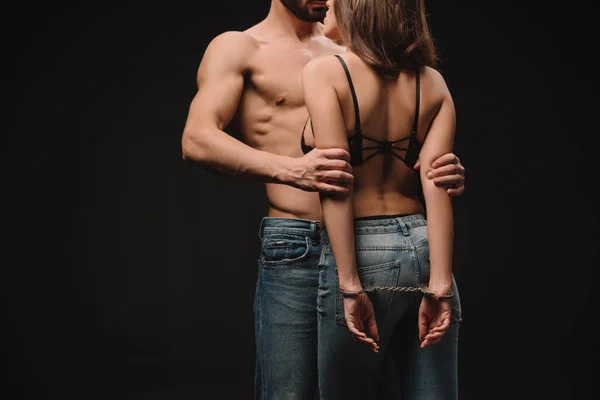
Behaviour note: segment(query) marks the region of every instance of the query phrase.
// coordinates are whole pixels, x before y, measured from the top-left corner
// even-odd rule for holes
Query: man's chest
[[[305,47],[294,44],[277,43],[264,46],[256,55],[253,61],[250,83],[255,91],[267,102],[275,105],[304,106],[304,100],[302,82],[302,72],[305,65],[312,59],[323,55],[334,54],[330,49],[320,46],[309,46]]]

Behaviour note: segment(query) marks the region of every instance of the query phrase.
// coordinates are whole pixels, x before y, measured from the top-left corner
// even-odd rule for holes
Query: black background
[[[196,71],[208,41],[222,31],[247,29],[266,15],[270,2],[221,0],[157,4],[123,1],[118,5],[86,2],[82,5],[25,3],[3,13],[4,105],[0,173],[3,203],[2,340],[3,378],[12,398],[144,399],[251,398],[254,360],[252,307],[258,250],[257,227],[266,210],[265,196],[259,183],[218,177],[181,160],[180,138],[195,87]],[[464,315],[460,344],[460,390],[462,399],[574,399],[584,397],[594,386],[597,347],[595,270],[598,264],[598,196],[592,193],[596,181],[597,89],[593,59],[597,49],[592,30],[597,7],[573,3],[498,2],[430,0],[430,24],[443,60],[440,67],[455,98],[458,120],[455,150],[467,169],[467,191],[455,201],[456,231],[455,275],[460,287]]]

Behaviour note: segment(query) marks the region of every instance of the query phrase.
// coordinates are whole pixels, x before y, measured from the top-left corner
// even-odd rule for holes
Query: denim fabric
[[[260,235],[262,243],[254,305],[256,352],[255,399],[264,400],[315,400],[317,391],[317,318],[316,307],[319,271],[318,263],[321,252],[319,226],[318,222],[298,219],[278,218],[264,218],[261,224]]]
[[[318,315],[318,355],[319,387],[321,400],[365,400],[384,397],[380,392],[391,388],[380,385],[383,377],[390,376],[390,367],[398,371],[402,400],[428,400],[457,399],[457,363],[458,333],[461,317],[460,301],[455,281],[453,285],[452,314],[451,324],[442,341],[425,349],[421,349],[418,337],[417,318],[421,297],[419,292],[376,291],[368,293],[374,306],[380,336],[378,353],[373,353],[370,348],[354,339],[349,332],[345,321],[342,296],[339,292],[336,265],[325,229],[321,236],[322,247],[317,305]],[[415,286],[428,283],[430,268],[426,218],[418,214],[401,217],[355,221],[355,232],[357,267],[363,286]],[[388,363],[389,355],[393,355],[394,364]]]

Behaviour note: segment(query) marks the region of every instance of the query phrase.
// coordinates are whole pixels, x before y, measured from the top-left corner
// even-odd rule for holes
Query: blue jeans
[[[458,333],[461,316],[460,302],[455,281],[453,285],[452,314],[450,327],[440,342],[421,350],[418,336],[417,319],[421,296],[420,292],[399,292],[378,290],[369,294],[373,304],[378,325],[380,351],[376,353],[352,337],[346,325],[342,298],[339,289],[336,265],[325,229],[321,236],[322,248],[317,306],[318,314],[318,359],[320,400],[365,400],[384,397],[377,391],[382,389],[381,378],[390,375],[390,368],[397,369],[401,393],[396,393],[388,398],[399,396],[405,400],[437,400],[458,398],[457,377],[457,363]],[[414,286],[428,282],[430,270],[426,218],[418,214],[394,218],[355,220],[355,233],[357,266],[362,285],[395,287],[400,286]],[[388,363],[389,355],[393,355],[394,364]]]
[[[321,253],[319,223],[315,221],[284,218],[264,218],[261,224],[260,233],[262,244],[254,305],[256,351],[255,400],[315,400],[317,391],[317,317],[316,308],[319,273],[318,261]]]

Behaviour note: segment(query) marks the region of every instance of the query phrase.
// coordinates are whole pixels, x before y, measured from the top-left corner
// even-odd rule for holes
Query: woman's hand
[[[450,325],[451,315],[451,299],[447,298],[436,298],[426,294],[422,299],[419,311],[418,320],[419,338],[421,342],[421,348],[425,348],[440,341],[446,332]]]
[[[366,293],[362,293],[358,295],[350,297],[344,297],[344,304],[345,318],[349,329],[353,336],[360,341],[370,346],[374,352],[378,352],[379,345],[375,342],[379,340],[378,330],[373,307],[370,299]],[[367,331],[369,336],[364,332]]]

